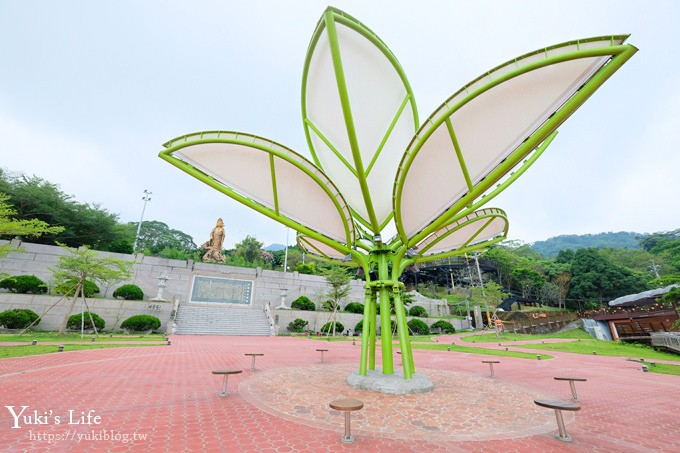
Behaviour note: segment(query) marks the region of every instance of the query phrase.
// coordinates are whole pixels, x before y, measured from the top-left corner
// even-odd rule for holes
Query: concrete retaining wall
[[[291,302],[304,294],[318,305],[329,288],[324,278],[319,276],[268,270],[236,267],[224,265],[145,256],[141,254],[133,255],[105,252],[97,252],[104,256],[134,262],[131,279],[106,287],[100,287],[101,293],[88,301],[94,311],[105,319],[108,328],[118,324],[134,314],[155,314],[165,326],[170,318],[174,304],[190,304],[193,277],[200,276],[247,280],[253,282],[252,298],[249,308],[262,310],[268,302],[273,310],[281,305],[283,300],[288,308]],[[17,275],[34,275],[53,287],[51,270],[68,251],[60,247],[22,242],[18,240],[12,240],[11,245],[18,249],[0,260],[0,274]],[[0,311],[12,308],[30,308],[40,315],[59,298],[51,296],[17,295],[0,290]],[[125,301],[113,299],[112,294],[118,287],[129,282],[140,287],[145,295],[145,301]],[[432,317],[450,315],[448,304],[442,300],[429,299],[417,294],[415,305],[422,305]],[[70,305],[64,301],[56,306],[39,326],[44,329],[53,329],[57,318],[61,319]],[[343,303],[364,301],[363,281],[351,280],[351,293]],[[318,324],[319,329],[327,320],[328,312],[307,312],[316,314],[310,321],[310,328]],[[281,310],[274,310],[279,315],[281,331],[297,316],[291,318]],[[168,277],[161,301],[152,300],[158,295],[161,275]],[[362,315],[357,315],[356,320],[342,321],[348,327],[353,327]],[[81,312],[78,302],[73,312]],[[354,316],[342,313],[342,317]]]
[[[72,298],[62,298],[58,296],[48,296],[40,295],[0,293],[0,312],[11,309],[28,308],[41,315],[41,321],[36,327],[41,330],[58,330],[66,315],[83,312],[82,303],[79,298],[71,311]],[[173,302],[145,301],[128,301],[117,299],[87,298],[86,301],[91,311],[99,315],[105,322],[105,330],[114,330],[125,320],[131,316],[141,314],[147,314],[155,316],[161,320],[161,326],[160,331],[165,332],[166,324],[171,318]]]

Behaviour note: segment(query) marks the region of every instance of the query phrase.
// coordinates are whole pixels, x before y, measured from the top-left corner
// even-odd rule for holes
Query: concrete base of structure
[[[425,375],[414,373],[411,379],[405,379],[402,371],[395,370],[394,374],[384,375],[380,369],[375,370],[368,370],[366,376],[361,376],[357,370],[353,372],[347,377],[347,382],[350,386],[361,389],[376,392],[388,394],[405,394],[426,393],[432,391],[434,386],[431,380]]]

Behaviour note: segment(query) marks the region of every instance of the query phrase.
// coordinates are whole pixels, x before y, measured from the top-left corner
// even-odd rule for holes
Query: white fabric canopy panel
[[[507,158],[594,75],[610,60],[610,55],[591,57],[585,56],[555,63],[540,65],[549,57],[577,50],[575,43],[527,55],[497,68],[458,92],[443,104],[425,123],[409,146],[402,162],[395,187],[395,215],[398,228],[405,238],[411,238],[439,217],[472,189]],[[578,49],[618,45],[624,38],[617,40],[610,39],[583,43]],[[506,76],[513,70],[518,70],[517,75],[499,83],[498,79]],[[530,64],[536,66],[521,74],[519,70]]]
[[[323,243],[308,236],[302,235],[298,235],[297,240],[298,246],[306,253],[327,259],[333,259],[340,260],[344,258],[343,254]]]
[[[496,208],[487,208],[473,213],[436,231],[418,244],[417,249],[424,256],[433,255],[471,246],[506,236],[508,227],[508,221],[504,211]]]
[[[180,146],[171,155],[211,177],[222,185],[270,209],[275,215],[285,217],[337,241],[341,244],[352,242],[354,229],[349,210],[337,189],[320,170],[302,156],[274,142],[251,135],[228,132],[214,132],[186,136],[169,143],[167,147]]]
[[[411,91],[401,70],[388,49],[365,27],[345,16],[339,17],[343,22],[334,21],[339,18],[333,15],[334,23],[330,30],[322,20],[318,37],[310,46],[303,84],[303,114],[311,151],[319,165],[340,189],[350,206],[365,224],[370,224],[371,214],[380,226],[392,215],[391,187],[401,157],[416,129],[416,110]],[[337,39],[338,47],[335,62],[329,33]],[[362,191],[360,180],[364,177],[369,191]],[[378,233],[380,228],[372,228],[373,233]],[[343,95],[346,101],[343,107]]]

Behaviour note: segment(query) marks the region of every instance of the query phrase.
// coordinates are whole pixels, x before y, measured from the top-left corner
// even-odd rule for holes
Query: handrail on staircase
[[[275,335],[274,322],[272,315],[269,301],[267,301],[264,308],[264,311],[266,315],[269,322],[270,328],[270,335],[273,336]]]

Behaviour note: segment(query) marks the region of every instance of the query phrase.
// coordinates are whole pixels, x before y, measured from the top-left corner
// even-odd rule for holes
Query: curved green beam
[[[505,224],[503,231],[499,233],[506,237],[508,229],[508,220],[504,211],[496,208],[488,208],[469,215],[477,214],[476,215],[456,225],[449,230],[443,231],[450,226],[458,223],[459,220],[451,221],[445,225],[439,230],[432,234],[438,234],[438,237],[421,248],[419,244],[418,254],[424,257],[428,256],[439,255],[437,254],[425,255],[426,252],[451,235],[454,234],[467,226],[483,220],[485,221],[477,230],[475,234],[470,235],[464,243],[456,247],[456,251],[462,250],[468,247],[472,241],[478,237],[493,221],[499,218],[503,219]]]

